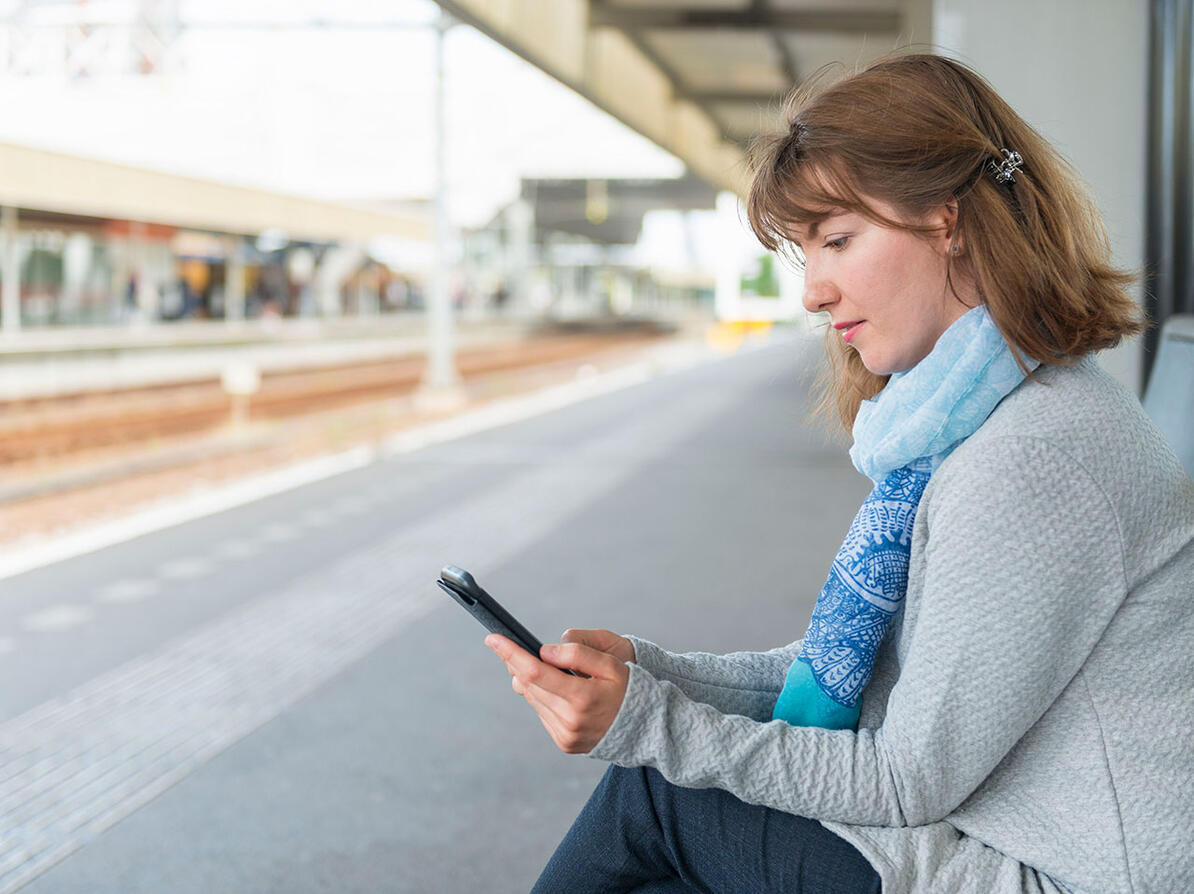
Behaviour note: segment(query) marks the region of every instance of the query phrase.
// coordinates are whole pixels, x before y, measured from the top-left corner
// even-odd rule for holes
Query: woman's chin
[[[877,358],[869,358],[859,350],[859,356],[867,370],[873,374],[880,376],[888,375],[895,370],[890,369],[890,363],[881,360]]]
[[[878,357],[873,354],[869,355],[861,351],[858,351],[861,360],[868,371],[877,376],[886,376],[911,369],[919,361],[907,362],[901,358],[883,357]]]

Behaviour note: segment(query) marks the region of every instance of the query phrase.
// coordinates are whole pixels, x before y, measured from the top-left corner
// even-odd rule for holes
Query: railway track
[[[12,467],[27,462],[81,454],[97,448],[147,443],[155,439],[208,432],[228,423],[232,401],[217,378],[189,383],[0,403],[0,467]],[[427,362],[424,355],[412,355],[381,362],[369,362],[328,368],[262,374],[260,388],[249,403],[250,418],[258,420],[299,416],[358,403],[410,394],[420,383]],[[661,337],[653,332],[567,334],[535,337],[512,343],[459,351],[455,365],[466,382],[500,372],[577,360]]]

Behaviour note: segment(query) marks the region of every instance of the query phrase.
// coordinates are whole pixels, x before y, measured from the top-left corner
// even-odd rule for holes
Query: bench
[[[1175,451],[1187,472],[1194,478],[1194,315],[1174,315],[1165,322],[1159,340],[1157,354],[1143,402],[1145,411],[1163,433]]]

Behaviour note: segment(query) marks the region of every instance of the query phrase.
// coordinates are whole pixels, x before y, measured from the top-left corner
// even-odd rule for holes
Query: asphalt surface
[[[598,761],[558,753],[483,643],[484,631],[433,586],[440,565],[461,564],[546,642],[569,626],[600,626],[644,636],[674,650],[768,649],[801,636],[821,582],[868,483],[850,467],[844,448],[805,423],[807,392],[820,351],[818,340],[797,336],[525,420],[424,449],[7,580],[0,604],[0,664],[8,683],[0,693],[0,889],[36,892],[526,892],[603,771]]]

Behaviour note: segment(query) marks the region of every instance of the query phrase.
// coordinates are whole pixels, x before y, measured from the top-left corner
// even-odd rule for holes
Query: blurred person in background
[[[766,249],[790,252],[805,269],[804,307],[831,319],[823,408],[853,434],[852,461],[874,482],[834,562],[803,639],[767,652],[679,653],[605,630],[572,630],[536,658],[501,637],[486,638],[557,745],[613,764],[545,869],[535,892],[964,892],[1171,892],[1194,884],[1194,753],[1188,745],[1194,718],[1194,485],[1133,394],[1100,369],[1094,353],[1144,329],[1128,289],[1134,277],[1113,267],[1100,215],[1064,159],[972,70],[943,56],[909,54],[887,59],[830,85],[816,78],[792,96],[786,132],[756,144],[748,218]]]

